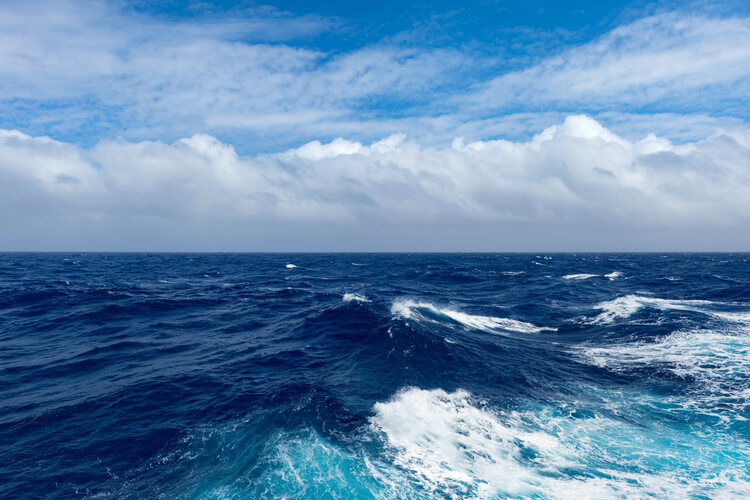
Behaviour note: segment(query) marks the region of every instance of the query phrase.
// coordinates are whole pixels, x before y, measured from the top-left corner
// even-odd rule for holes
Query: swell
[[[537,497],[748,496],[748,424],[748,303],[750,275],[746,256],[653,255],[48,255],[0,255],[0,396],[4,403],[0,420],[0,496],[66,498],[71,496],[258,497]]]

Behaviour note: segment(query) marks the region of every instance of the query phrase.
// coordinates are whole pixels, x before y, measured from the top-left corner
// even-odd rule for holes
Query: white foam
[[[668,370],[681,377],[687,376],[713,383],[740,381],[747,380],[750,375],[750,336],[709,330],[678,331],[656,342],[631,342],[603,347],[583,347],[583,357],[592,364],[616,370],[629,369],[636,366],[653,365],[662,365]]]
[[[287,263],[285,267],[288,269],[292,269],[297,267],[296,265],[289,263]]]
[[[492,411],[463,390],[449,393],[439,389],[429,390],[410,388],[399,393],[389,401],[375,404],[371,424],[374,430],[383,434],[397,468],[406,472],[430,497],[455,498],[539,497],[544,498],[589,498],[718,496],[750,493],[750,478],[741,461],[725,455],[726,442],[704,442],[689,429],[679,430],[634,424],[593,412],[590,417],[579,418],[553,407],[539,407],[500,412]],[[610,400],[638,404],[644,403],[619,394],[607,395]],[[734,449],[739,454],[749,450],[747,443],[738,443]]]
[[[469,393],[460,390],[450,394],[438,389],[429,391],[413,388],[400,393],[389,402],[375,404],[371,422],[376,429],[385,433],[387,441],[395,450],[394,463],[399,467],[412,472],[416,481],[430,494],[453,496],[471,494],[484,496],[503,489],[510,494],[522,494],[534,491],[529,475],[514,458],[518,441],[528,441],[530,445],[544,448],[555,448],[558,444],[554,437],[531,433],[518,434],[498,420],[494,415],[471,404]]]
[[[342,298],[342,301],[346,303],[351,302],[353,301],[362,303],[366,302],[370,302],[370,301],[366,296],[353,293],[345,293]]]
[[[598,276],[597,274],[590,274],[583,273],[579,274],[571,274],[563,276],[562,278],[568,280],[580,280],[587,279]]]
[[[610,273],[604,275],[605,277],[611,280],[614,280],[620,277],[622,277],[622,273],[618,271],[614,271]]]
[[[424,311],[437,316],[444,316],[467,327],[487,331],[505,330],[523,333],[536,333],[547,330],[552,332],[557,329],[546,327],[539,327],[531,323],[507,318],[477,315],[472,315],[445,308],[439,308],[430,303],[418,302],[408,299],[400,299],[393,302],[391,312],[394,316],[406,319],[427,319],[419,311]]]
[[[664,399],[694,413],[714,416],[725,423],[730,423],[744,413],[750,405],[750,384],[750,336],[746,333],[733,333],[709,330],[677,331],[656,342],[631,342],[607,346],[586,346],[581,348],[580,357],[585,362],[617,372],[626,372],[633,369],[648,367],[652,369],[662,369],[682,378],[689,378],[697,383],[690,397]]]
[[[666,299],[636,295],[631,294],[597,304],[593,308],[604,311],[589,322],[595,324],[605,324],[610,323],[619,318],[626,318],[644,308],[650,308],[662,310],[678,310],[696,312],[735,322],[750,322],[750,312],[730,312],[711,310],[706,307],[722,305],[730,305],[704,300],[690,300]]]
[[[567,407],[549,404],[516,402],[511,409],[494,409],[462,389],[452,392],[406,388],[387,401],[375,403],[369,424],[331,439],[310,428],[284,429],[270,435],[261,449],[256,443],[259,431],[254,418],[193,431],[183,440],[186,446],[160,458],[160,462],[180,460],[193,472],[180,496],[195,498],[539,498],[747,498],[750,493],[750,476],[743,457],[750,456],[750,443],[735,436],[715,432],[712,426],[698,428],[607,416],[616,408],[621,415],[636,415],[640,406],[661,405],[661,397],[581,387],[576,393],[597,403],[582,415],[576,402]],[[595,409],[606,405],[606,412]]]

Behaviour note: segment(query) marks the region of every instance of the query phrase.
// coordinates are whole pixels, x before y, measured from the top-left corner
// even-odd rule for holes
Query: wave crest
[[[662,310],[675,310],[695,312],[734,322],[750,322],[750,312],[732,312],[712,310],[708,307],[714,306],[730,305],[704,300],[664,299],[631,294],[607,301],[594,305],[594,309],[604,311],[588,322],[592,324],[608,324],[613,322],[617,319],[629,317],[644,308],[650,308]]]
[[[500,497],[589,498],[704,496],[747,494],[750,490],[748,474],[725,453],[726,441],[707,444],[685,428],[645,428],[641,425],[629,424],[596,411],[589,411],[585,417],[574,411],[541,405],[509,411],[497,412],[486,407],[462,389],[449,394],[441,389],[429,390],[409,388],[399,393],[389,401],[376,403],[370,422],[375,431],[383,432],[394,465],[403,470],[431,497],[455,498],[459,497],[492,498]],[[665,460],[661,459],[665,441],[680,443],[679,452]],[[638,397],[621,399],[624,405],[652,404],[652,401]],[[683,469],[673,467],[676,462],[692,465]],[[697,446],[702,448],[699,456],[690,451]],[[748,451],[747,444],[738,444],[744,453]]]
[[[473,315],[445,308],[439,308],[430,303],[407,299],[394,301],[391,308],[391,312],[393,316],[409,319],[425,319],[424,312],[434,316],[445,317],[470,328],[486,331],[504,330],[522,333],[538,333],[544,331],[555,331],[555,328],[545,327],[540,327],[530,323],[514,319],[479,315]]]
[[[371,302],[366,296],[354,293],[348,293],[348,292],[343,295],[342,300],[343,302],[348,303],[353,301],[362,303],[367,302]]]

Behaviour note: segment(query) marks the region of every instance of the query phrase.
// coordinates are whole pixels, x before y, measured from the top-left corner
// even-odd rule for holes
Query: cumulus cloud
[[[689,248],[694,235],[720,231],[719,246],[748,249],[750,239],[744,230],[750,221],[750,131],[739,127],[698,141],[679,145],[651,134],[637,141],[626,140],[585,115],[573,115],[522,143],[503,140],[466,142],[459,137],[446,147],[425,146],[398,134],[367,145],[341,138],[325,144],[317,141],[280,153],[255,156],[239,156],[232,146],[204,134],[171,142],[103,141],[89,149],[14,131],[0,131],[0,227],[3,249],[24,249],[42,241],[54,247],[147,250],[161,249],[308,250],[519,250],[536,248],[549,237],[555,240],[549,249],[591,248],[591,239],[607,235],[596,250],[633,249],[632,235],[646,231],[658,235],[678,228],[687,240],[670,243]],[[431,241],[441,241],[441,247],[423,248]]]

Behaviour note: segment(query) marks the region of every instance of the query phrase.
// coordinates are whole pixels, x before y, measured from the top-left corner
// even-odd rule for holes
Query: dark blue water
[[[747,497],[750,493],[750,255],[592,255],[264,255],[0,254],[0,497],[227,498],[388,498],[525,497],[544,498],[649,496],[682,498]]]

